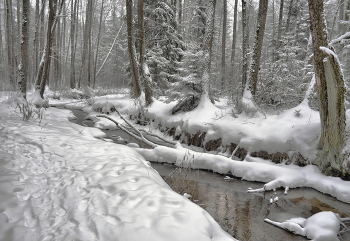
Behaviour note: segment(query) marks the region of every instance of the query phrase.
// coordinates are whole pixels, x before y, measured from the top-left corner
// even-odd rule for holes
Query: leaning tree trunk
[[[132,9],[132,0],[126,0],[126,13],[127,29],[128,49],[130,65],[130,69],[132,80],[133,88],[133,92],[134,98],[138,98],[141,94],[141,91],[139,83],[139,75],[137,69],[136,53],[134,44],[132,26],[132,18],[133,14]]]
[[[325,174],[345,177],[349,177],[350,163],[345,159],[345,155],[342,152],[345,145],[346,136],[345,111],[344,99],[345,91],[344,80],[339,63],[334,53],[332,47],[328,48],[328,44],[326,22],[324,12],[323,0],[308,0],[309,4],[310,20],[310,25],[313,41],[314,63],[316,82],[316,87],[318,95],[321,124],[321,134],[319,146],[320,150],[317,158],[315,162]]]
[[[211,63],[212,45],[213,40],[214,26],[215,10],[216,0],[209,0],[207,11],[207,18],[206,22],[205,33],[203,41],[203,53],[204,55],[202,79],[201,80],[202,86],[202,90],[204,95],[209,95],[210,81],[210,67]]]

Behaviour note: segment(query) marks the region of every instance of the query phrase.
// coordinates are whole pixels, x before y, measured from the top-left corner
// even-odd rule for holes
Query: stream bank
[[[337,200],[329,195],[325,195],[309,188],[299,188],[291,190],[286,196],[283,190],[276,190],[276,192],[258,193],[248,193],[246,192],[249,187],[253,189],[261,187],[261,183],[244,181],[214,173],[200,170],[192,170],[183,168],[179,168],[168,164],[152,163],[152,167],[157,170],[167,183],[176,191],[182,195],[186,193],[191,195],[190,200],[198,204],[211,214],[216,221],[220,224],[222,228],[234,237],[242,241],[301,240],[308,240],[302,237],[294,235],[264,222],[264,218],[268,218],[279,221],[298,216],[304,217],[308,217],[321,211],[332,211],[338,213],[343,217],[350,217],[350,206]],[[84,120],[87,114],[79,110],[70,110],[78,117],[74,122],[81,125],[89,126],[93,125],[92,121]],[[124,139],[128,139],[128,142],[136,142],[132,139],[129,139],[127,135],[119,130],[113,131],[107,130],[103,130],[110,139],[116,136],[120,136]],[[343,240],[350,240],[350,233],[343,234]],[[275,199],[278,196],[278,201],[270,203],[271,198]]]

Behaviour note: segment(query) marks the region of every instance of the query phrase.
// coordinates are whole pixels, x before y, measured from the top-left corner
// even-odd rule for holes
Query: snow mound
[[[321,212],[314,215],[306,219],[300,217],[298,218],[294,218],[287,220],[283,222],[276,222],[269,219],[265,219],[266,222],[287,230],[296,234],[304,236],[315,241],[338,241],[338,234],[340,227],[340,219],[339,215],[329,211],[324,211],[326,212]]]

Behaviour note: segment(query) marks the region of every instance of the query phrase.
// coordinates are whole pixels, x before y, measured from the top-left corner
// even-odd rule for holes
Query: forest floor
[[[116,237],[121,240],[139,240],[140,235],[145,240],[233,240],[219,226],[208,213],[184,197],[173,192],[146,161],[153,161],[173,163],[180,166],[211,170],[220,173],[229,174],[247,180],[267,183],[260,189],[248,190],[248,192],[266,191],[281,187],[286,189],[298,187],[311,187],[323,193],[329,194],[346,203],[350,203],[350,194],[349,183],[338,178],[326,177],[313,165],[302,167],[282,162],[277,164],[251,155],[262,150],[268,153],[287,153],[290,158],[298,153],[310,160],[315,157],[317,143],[320,126],[318,113],[310,109],[305,102],[294,108],[284,111],[277,115],[233,116],[229,107],[222,101],[215,105],[204,98],[198,107],[191,112],[170,115],[169,111],[175,104],[156,101],[146,111],[146,117],[150,124],[146,126],[147,130],[159,135],[170,130],[183,141],[201,132],[203,145],[219,138],[223,147],[235,144],[237,148],[246,150],[247,154],[243,161],[231,154],[228,147],[205,153],[190,150],[179,143],[173,148],[161,146],[152,149],[132,148],[95,139],[105,135],[97,128],[82,127],[69,122],[67,118],[74,118],[69,110],[49,108],[42,112],[37,112],[27,121],[22,121],[22,115],[14,103],[8,100],[1,103],[1,111],[0,137],[3,144],[0,150],[1,162],[0,201],[0,240],[64,240],[71,239],[94,240],[110,240]],[[112,111],[116,109],[126,117],[138,116],[139,110],[132,99],[125,95],[110,95],[82,101],[74,101],[70,99],[50,100],[50,103],[63,105],[68,108],[78,108],[90,113],[90,118],[94,119],[96,127],[106,129],[115,129],[115,124],[104,118],[96,117],[97,111],[107,113],[115,120],[122,122],[122,118]],[[318,218],[302,219],[287,221],[287,226],[298,227],[294,231],[315,240],[335,240],[340,229],[340,217],[330,212],[321,212]],[[329,220],[320,225],[319,220]]]

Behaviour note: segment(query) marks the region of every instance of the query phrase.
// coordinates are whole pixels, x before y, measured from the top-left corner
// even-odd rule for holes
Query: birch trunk
[[[26,98],[26,87],[28,76],[28,66],[29,62],[28,57],[29,31],[28,27],[29,24],[28,13],[30,6],[30,1],[28,0],[24,0],[22,1],[23,5],[22,16],[21,38],[21,63],[19,71],[20,73],[20,77],[21,77],[18,83],[20,93],[25,100]]]

